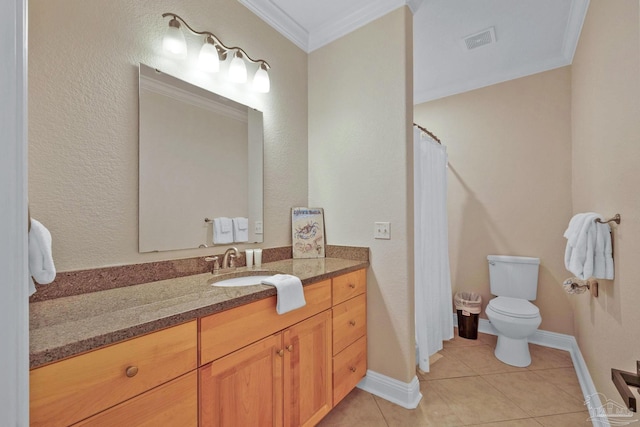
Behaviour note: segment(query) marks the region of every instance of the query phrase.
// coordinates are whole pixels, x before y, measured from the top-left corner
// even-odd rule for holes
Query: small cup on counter
[[[246,263],[246,267],[248,268],[252,268],[253,267],[254,251],[254,250],[247,249],[245,252]]]
[[[262,263],[262,249],[254,249],[254,256],[255,266],[256,268],[260,268]]]

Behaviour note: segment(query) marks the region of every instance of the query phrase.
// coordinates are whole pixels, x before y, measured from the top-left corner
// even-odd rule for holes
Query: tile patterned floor
[[[393,427],[451,426],[546,427],[590,426],[589,414],[584,405],[582,393],[568,352],[530,344],[532,363],[528,368],[518,368],[507,365],[496,359],[493,353],[496,341],[496,336],[480,334],[477,341],[457,337],[445,343],[439,359],[432,364],[430,372],[425,374],[418,373],[423,398],[417,409],[408,410],[359,389],[354,390],[318,425],[322,427],[340,426]]]

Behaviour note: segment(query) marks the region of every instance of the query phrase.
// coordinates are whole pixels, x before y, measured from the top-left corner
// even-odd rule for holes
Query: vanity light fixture
[[[163,49],[173,55],[181,57],[186,54],[186,41],[184,36],[180,29],[180,22],[174,18],[170,20],[167,30],[163,39]]]
[[[258,65],[251,87],[257,92],[266,93],[270,91],[270,82],[268,72],[270,65],[264,60],[260,59],[254,60],[240,47],[226,47],[213,33],[206,31],[197,31],[192,28],[178,15],[171,13],[163,13],[162,18],[171,17],[167,31],[163,39],[163,49],[175,56],[185,57],[187,48],[185,37],[181,30],[181,22],[192,34],[205,36],[204,42],[199,52],[198,61],[199,67],[208,72],[219,72],[219,62],[226,60],[228,53],[232,52],[233,56],[228,69],[228,80],[238,83],[243,83],[247,81],[247,63]]]
[[[233,57],[229,66],[228,74],[229,80],[238,83],[242,83],[246,82],[247,78],[247,71],[246,66],[242,58],[242,53],[236,52]]]

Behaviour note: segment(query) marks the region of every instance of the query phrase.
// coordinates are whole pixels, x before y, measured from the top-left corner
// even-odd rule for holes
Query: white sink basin
[[[252,285],[256,285],[261,284],[261,281],[265,279],[274,276],[272,275],[253,275],[251,276],[237,277],[219,281],[212,283],[212,286],[225,287],[247,286]]]

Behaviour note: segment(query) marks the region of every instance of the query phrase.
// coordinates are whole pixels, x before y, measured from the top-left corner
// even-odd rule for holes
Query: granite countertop
[[[30,367],[33,368],[107,345],[251,302],[275,295],[275,288],[264,285],[233,287],[215,287],[208,284],[215,276],[222,280],[247,271],[247,268],[238,268],[229,275],[223,274],[217,276],[207,273],[164,280],[30,303]],[[367,267],[369,262],[335,258],[315,259],[289,259],[263,264],[261,269],[250,271],[270,274],[283,273],[298,276],[305,285]]]

